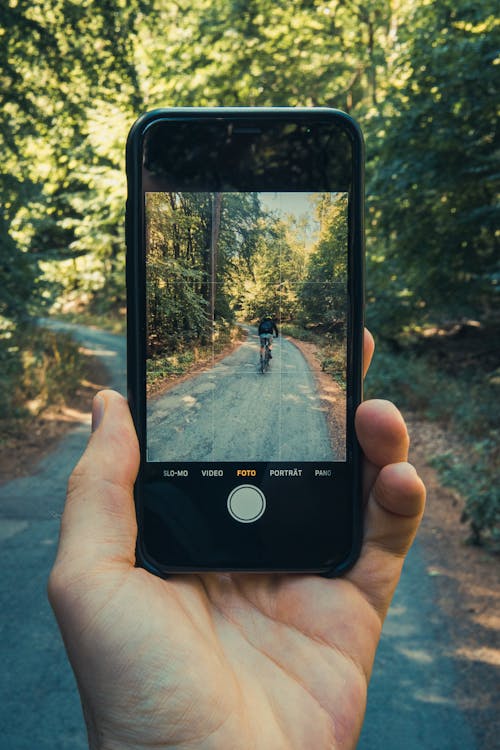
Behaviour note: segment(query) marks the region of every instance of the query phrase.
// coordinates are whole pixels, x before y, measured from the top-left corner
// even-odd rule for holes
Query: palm
[[[357,430],[367,461],[364,474],[367,502],[362,553],[353,569],[341,580],[327,580],[316,576],[227,574],[175,576],[165,582],[134,566],[137,531],[132,494],[138,463],[137,443],[126,401],[108,391],[104,418],[72,476],[62,523],[58,555],[49,582],[50,595],[78,682],[93,750],[142,750],[150,747],[239,749],[354,748],[363,719],[367,684],[383,619],[424,506],[424,487],[413,469],[406,463],[408,440],[405,425],[395,408],[386,402],[365,402],[357,411]]]
[[[119,717],[118,726],[108,726],[109,735],[146,747],[188,746],[247,748],[353,747],[357,738],[364,706],[368,676],[380,629],[380,620],[354,585],[347,581],[330,581],[308,576],[211,575],[179,577],[164,582],[139,569],[115,570],[113,577],[107,569],[92,590],[100,592],[89,612],[90,628],[84,630],[91,646],[84,664],[78,666],[77,672],[88,669],[91,683],[100,685],[100,696],[93,695],[91,712],[100,712],[99,725],[113,716]]]

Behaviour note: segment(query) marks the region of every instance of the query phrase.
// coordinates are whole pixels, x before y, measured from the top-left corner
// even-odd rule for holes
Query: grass
[[[190,372],[194,367],[210,363],[213,358],[245,336],[241,327],[225,323],[216,325],[213,343],[202,346],[185,344],[173,352],[156,355],[147,361],[147,381],[148,393],[153,393],[164,381],[177,378]]]
[[[3,444],[13,434],[22,434],[23,430],[48,406],[56,404],[64,404],[76,391],[84,374],[84,359],[77,345],[68,334],[58,333],[33,325],[28,325],[16,330],[10,338],[0,338],[0,443]]]

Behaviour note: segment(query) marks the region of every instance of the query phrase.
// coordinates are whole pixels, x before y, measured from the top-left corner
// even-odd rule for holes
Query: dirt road
[[[326,418],[326,408],[321,401],[314,376],[300,351],[290,342],[282,338],[274,340],[271,367],[264,375],[259,370],[259,343],[256,330],[248,327],[248,338],[238,349],[206,371],[184,381],[161,395],[150,399],[148,407],[148,457],[150,461],[239,461],[326,461],[339,460],[333,451]],[[341,435],[332,444],[342,443]]]

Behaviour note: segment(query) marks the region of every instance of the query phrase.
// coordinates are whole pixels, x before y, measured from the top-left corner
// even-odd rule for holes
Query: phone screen
[[[129,377],[131,404],[141,449],[141,467],[136,488],[140,558],[155,572],[194,570],[298,570],[331,571],[352,560],[359,540],[359,465],[353,413],[361,397],[362,274],[362,145],[344,116],[305,110],[168,111],[153,113],[136,131],[128,146],[129,199],[128,203]]]
[[[162,462],[167,470],[178,463],[211,462],[221,467],[224,462],[287,462],[304,472],[303,462],[310,462],[323,474],[327,462],[346,461],[347,210],[348,193],[146,192],[145,197],[146,238],[147,370],[147,462]]]

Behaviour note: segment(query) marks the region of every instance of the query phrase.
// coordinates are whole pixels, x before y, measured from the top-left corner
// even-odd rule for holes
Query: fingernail
[[[91,426],[92,433],[96,431],[100,424],[104,413],[105,406],[104,399],[98,394],[93,398],[92,411],[92,428]]]

